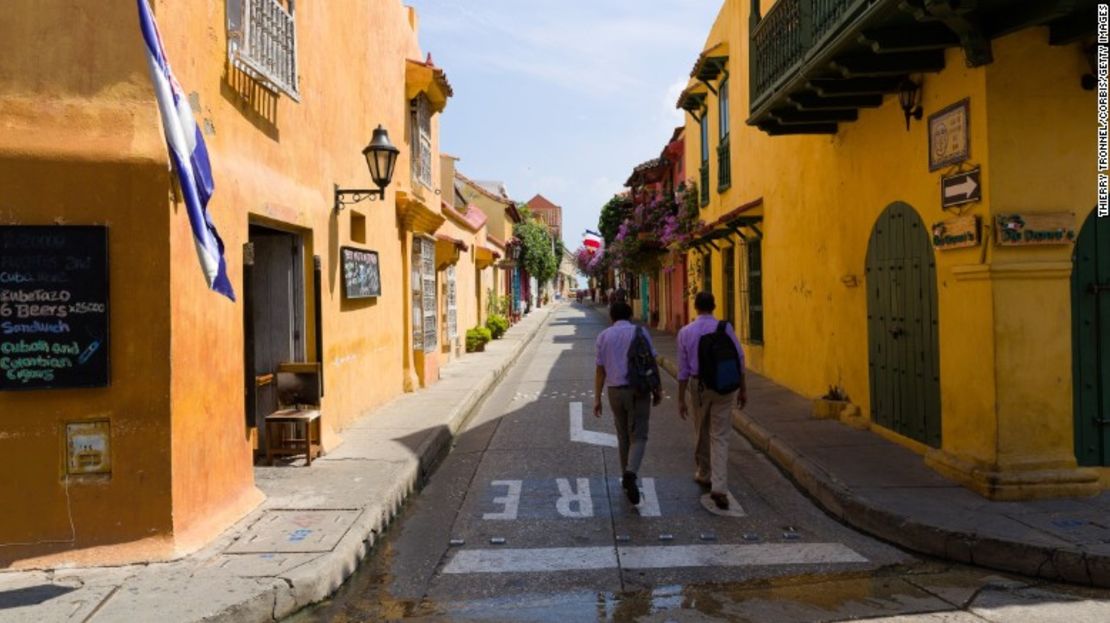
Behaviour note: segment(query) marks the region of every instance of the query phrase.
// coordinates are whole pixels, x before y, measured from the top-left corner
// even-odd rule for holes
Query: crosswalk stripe
[[[451,574],[528,572],[552,572],[617,568],[619,559],[622,568],[651,569],[689,567],[729,567],[842,563],[864,563],[868,560],[841,543],[762,543],[754,544],[672,545],[668,546],[611,546],[517,549],[478,549],[457,551],[442,573]]]

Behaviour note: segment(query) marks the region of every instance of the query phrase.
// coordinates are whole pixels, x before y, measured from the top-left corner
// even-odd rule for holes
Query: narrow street
[[[898,621],[1110,621],[1110,593],[1044,583],[916,557],[840,525],[803,496],[769,461],[735,433],[730,447],[730,489],[739,505],[726,517],[707,510],[693,477],[692,425],[677,418],[675,381],[664,373],[665,402],[653,411],[647,454],[641,474],[643,502],[634,509],[620,488],[616,443],[608,405],[601,420],[591,417],[595,337],[607,325],[599,313],[584,305],[565,305],[556,312],[457,439],[457,444],[357,571],[333,599],[292,617],[293,623],[395,620],[504,621],[831,621],[911,615]]]

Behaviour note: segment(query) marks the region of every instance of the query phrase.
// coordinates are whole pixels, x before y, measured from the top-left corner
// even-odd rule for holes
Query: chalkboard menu
[[[345,297],[351,299],[377,297],[381,295],[381,287],[379,263],[379,257],[376,251],[366,250],[349,247],[341,247],[341,256],[343,269],[344,291]]]
[[[103,226],[0,226],[0,390],[25,390],[107,386],[109,382],[109,336],[107,228]]]

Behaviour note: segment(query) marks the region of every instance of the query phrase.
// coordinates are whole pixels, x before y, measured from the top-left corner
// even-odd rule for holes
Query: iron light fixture
[[[902,81],[899,87],[899,102],[902,110],[905,116],[906,130],[909,131],[911,117],[920,121],[923,117],[923,108],[921,105],[921,85],[909,79]]]
[[[380,125],[374,130],[371,142],[362,151],[373,181],[378,189],[340,189],[338,185],[334,185],[334,208],[336,212],[341,211],[345,205],[350,205],[364,200],[385,199],[385,188],[391,183],[397,158],[399,154],[399,149],[390,143],[387,130]]]

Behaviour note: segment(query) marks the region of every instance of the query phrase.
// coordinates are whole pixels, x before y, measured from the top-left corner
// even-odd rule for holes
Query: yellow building
[[[456,171],[457,187],[463,201],[484,213],[487,218],[487,239],[492,250],[502,257],[496,263],[497,270],[491,287],[486,289],[500,300],[507,296],[512,298],[514,290],[514,275],[518,275],[512,254],[514,247],[514,235],[513,226],[521,221],[521,216],[515,204],[504,190],[504,186],[498,182],[481,182],[475,181]],[[519,312],[519,307],[516,312],[509,310],[510,318]],[[519,296],[519,283],[516,290]]]
[[[0,447],[3,500],[20,500],[20,511],[0,513],[0,566],[167,559],[197,548],[254,507],[262,497],[253,485],[252,460],[261,418],[277,406],[271,376],[280,362],[319,363],[323,375],[322,420],[326,447],[345,425],[435,372],[439,317],[435,269],[410,277],[425,257],[438,258],[434,235],[447,218],[441,213],[437,115],[452,92],[441,71],[418,48],[416,13],[396,0],[300,3],[284,0],[152,0],[166,54],[191,104],[211,157],[216,191],[207,209],[225,244],[229,278],[240,299],[234,303],[208,290],[198,266],[190,225],[169,162],[133,2],[108,2],[92,11],[80,0],[44,0],[6,6],[0,36],[14,52],[0,58],[0,182],[5,226],[99,225],[107,227],[107,288],[102,288],[108,321],[108,380],[100,386],[0,392]],[[355,203],[335,191],[372,185],[362,151],[380,124],[401,151],[392,183],[379,201]],[[367,282],[353,282],[351,251],[361,254]],[[250,23],[261,11],[270,17],[265,27]],[[0,257],[15,266],[13,244]],[[78,265],[91,256],[70,255]]]
[[[718,294],[718,310],[738,326],[751,368],[802,394],[818,398],[832,386],[842,387],[876,432],[920,452],[929,465],[993,499],[1089,494],[1099,487],[1099,471],[1083,466],[1110,465],[1110,435],[1092,421],[1110,419],[1103,397],[1110,394],[1106,330],[1095,336],[1098,314],[1110,328],[1110,304],[1100,302],[1094,263],[1106,264],[1110,220],[1095,221],[1095,101],[1086,51],[1096,23],[1075,4],[999,2],[945,12],[955,2],[904,11],[896,1],[811,3],[798,0],[725,0],[677,105],[687,110],[686,166],[697,175],[706,228],[688,255],[689,280]]]

